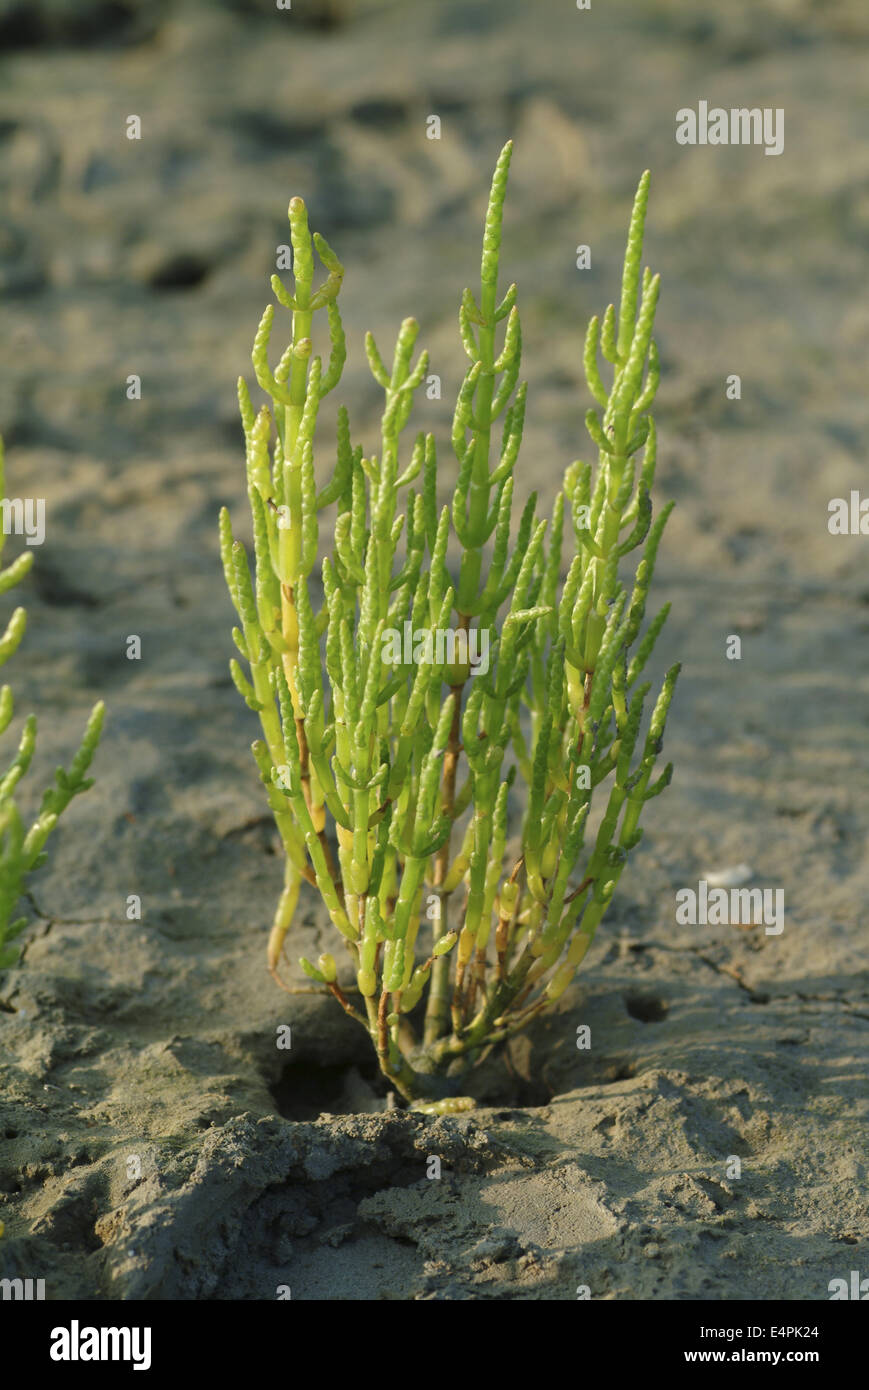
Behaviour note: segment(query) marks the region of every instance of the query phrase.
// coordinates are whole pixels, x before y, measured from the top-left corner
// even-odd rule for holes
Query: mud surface
[[[586,13],[554,0],[336,5],[73,3],[0,4],[0,408],[9,495],[46,497],[48,532],[24,591],[30,629],[9,673],[19,714],[41,712],[33,790],[74,747],[92,701],[102,695],[110,709],[93,790],[70,808],[34,885],[34,922],[21,966],[0,981],[2,1275],[45,1278],[47,1298],[274,1299],[282,1286],[296,1299],[573,1299],[582,1285],[597,1299],[827,1299],[829,1280],[867,1271],[866,1162],[869,600],[866,538],[829,535],[827,503],[865,485],[869,153],[864,124],[869,15],[861,0],[597,3]],[[646,257],[662,276],[658,500],[677,499],[657,564],[656,597],[673,603],[659,664],[685,663],[666,742],[677,776],[646,816],[646,835],[574,991],[477,1079],[478,1112],[437,1120],[387,1109],[361,1035],[329,999],[281,995],[264,974],[264,944],[282,871],[248,746],[257,729],[227,676],[232,619],[216,546],[216,511],[227,502],[243,532],[244,486],[235,398],[294,193],[349,267],[342,297],[350,352],[343,390],[356,439],[375,450],[379,402],[361,351],[366,327],[385,345],[412,312],[444,384],[442,402],[421,402],[415,420],[445,441],[464,361],[455,321],[461,289],[476,278],[485,188],[498,148],[516,139],[502,270],[520,283],[529,407],[516,493],[550,503],[566,463],[586,451],[581,360],[585,322],[615,296],[630,197],[642,168],[654,172]],[[743,863],[753,886],[784,890],[785,928],[676,925],[676,890]],[[675,110],[699,101],[785,110],[785,153],[676,145]],[[334,944],[313,895],[301,903],[294,957]],[[442,117],[442,140],[424,138],[428,115]],[[592,269],[574,268],[580,243],[592,246]],[[741,400],[725,398],[728,374],[742,377]],[[124,138],[129,115],[141,117],[142,140]],[[142,922],[126,920],[131,894],[142,898]],[[141,376],[142,400],[126,399],[129,375]],[[725,656],[730,635],[742,636],[741,661]],[[131,634],[142,638],[141,661],[125,656]]]

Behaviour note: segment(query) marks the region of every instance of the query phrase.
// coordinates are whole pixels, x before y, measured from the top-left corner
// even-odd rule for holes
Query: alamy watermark
[[[414,629],[411,621],[405,621],[402,630],[387,628],[382,634],[382,659],[385,664],[398,665],[423,664],[470,667],[470,675],[485,675],[489,669],[489,629],[473,628],[469,631],[463,628]]]
[[[10,1278],[2,1278],[0,1282],[0,1301],[43,1301],[45,1297],[45,1278],[32,1279]]]
[[[0,502],[0,511],[2,511],[2,531],[4,535],[25,535],[27,545],[41,545],[45,537],[45,499],[25,498],[3,498]]]
[[[766,935],[779,935],[784,929],[784,889],[775,889],[710,887],[707,879],[701,879],[696,888],[681,888],[676,892],[676,921],[678,925],[764,925]]]
[[[828,516],[827,529],[831,535],[869,535],[869,498],[862,498],[858,489],[850,489],[849,499],[841,498],[832,498],[828,504]]]
[[[50,1358],[54,1361],[121,1361],[132,1362],[134,1371],[151,1369],[151,1327],[109,1327],[81,1326],[77,1319],[73,1319],[69,1326],[56,1326],[51,1332]]]
[[[841,1277],[830,1280],[827,1286],[831,1301],[844,1300],[852,1300],[865,1301],[869,1300],[869,1278],[861,1278],[860,1271],[851,1270],[849,1280]]]
[[[765,155],[781,155],[784,147],[784,110],[780,108],[730,108],[712,107],[704,100],[700,100],[696,111],[692,108],[680,108],[676,113],[676,141],[681,145],[763,145]]]

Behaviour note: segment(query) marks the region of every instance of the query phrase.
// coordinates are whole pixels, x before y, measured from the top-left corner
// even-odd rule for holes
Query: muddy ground
[[[50,1299],[275,1299],[458,1299],[774,1299],[827,1300],[829,1280],[867,1272],[865,900],[869,891],[869,565],[866,538],[828,534],[828,500],[866,486],[869,180],[864,101],[869,15],[860,0],[611,1],[582,12],[557,0],[273,6],[265,1],[0,4],[0,408],[9,495],[45,497],[49,527],[24,593],[30,630],[9,671],[19,713],[40,712],[40,743],[29,795],[72,750],[93,700],[109,705],[95,788],[69,809],[34,885],[24,961],[0,980],[2,1274],[45,1279]],[[463,359],[455,319],[462,286],[474,282],[487,181],[499,147],[516,139],[502,267],[520,286],[530,407],[516,490],[550,503],[566,463],[586,451],[581,355],[586,320],[615,296],[631,193],[644,167],[654,173],[645,258],[662,274],[658,501],[677,500],[659,557],[655,594],[673,605],[658,664],[685,663],[666,738],[674,785],[647,810],[646,835],[576,986],[478,1079],[479,1111],[442,1120],[386,1109],[362,1036],[329,999],[281,995],[264,974],[264,945],[282,871],[248,746],[256,728],[227,676],[232,618],[216,552],[216,511],[227,502],[243,531],[244,485],[235,399],[294,193],[349,267],[343,297],[350,352],[343,390],[356,439],[375,449],[379,402],[360,347],[366,327],[388,344],[402,316],[415,313],[445,390],[415,417],[445,442]],[[742,864],[754,886],[784,890],[785,930],[675,924],[675,891]],[[784,109],[785,152],[677,145],[674,112],[699,102]],[[333,941],[313,894],[303,900],[294,954],[314,956]],[[577,244],[592,246],[592,269],[575,269]],[[442,140],[425,139],[428,115],[442,117]],[[125,917],[130,894],[142,898],[142,922]],[[129,375],[141,376],[142,400],[125,398]],[[131,114],[142,118],[142,140],[124,137]],[[742,660],[726,659],[730,635],[742,636]],[[742,377],[740,401],[724,394],[730,373]],[[129,635],[142,638],[141,660],[126,659]],[[577,1026],[591,1027],[591,1048],[577,1049]]]

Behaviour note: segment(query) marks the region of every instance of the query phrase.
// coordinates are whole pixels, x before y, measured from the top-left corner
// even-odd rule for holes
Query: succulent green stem
[[[360,1003],[351,1002],[331,955],[300,966],[367,1030],[384,1077],[409,1103],[436,1111],[465,1107],[463,1073],[561,997],[588,951],[639,838],[642,807],[669,783],[672,767],[653,777],[679,667],[670,669],[648,722],[644,712],[650,686],[637,684],[666,620],[666,606],[644,626],[646,601],[668,507],[651,519],[657,440],[651,412],[661,368],[652,334],[660,281],[640,265],[650,177],[641,178],[631,218],[619,304],[591,320],[581,355],[593,404],[584,417],[597,461],[570,463],[551,519],[537,517],[533,490],[513,525],[514,478],[524,427],[526,384],[519,382],[522,342],[515,284],[498,299],[503,214],[512,145],[497,160],[485,219],[479,293],[463,292],[458,327],[469,364],[456,401],[450,442],[458,465],[451,498],[439,510],[437,441],[421,430],[407,446],[404,433],[429,366],[415,318],[400,323],[390,368],[370,333],[364,341],[369,368],[384,397],[378,453],[353,444],[347,412],[339,409],[335,445],[318,439],[318,402],[339,381],[346,354],[339,304],[344,269],[322,236],[311,236],[302,200],[289,203],[294,290],[272,278],[278,304],[291,312],[289,343],[273,371],[268,361],[275,308],[266,309],[255,339],[252,363],[269,403],[256,412],[244,383],[239,387],[254,535],[254,576],[224,512],[220,520],[224,572],[241,623],[233,635],[250,677],[233,661],[233,680],[263,728],[253,750],[286,853],[286,877],[269,940],[268,963],[276,978],[296,903],[314,887],[345,943]],[[518,780],[524,814],[517,856],[506,861],[509,795]],[[319,512],[335,505],[332,553],[320,546]],[[591,844],[585,843],[593,798],[606,801]],[[329,366],[313,350],[322,324],[329,330]],[[318,611],[311,573],[320,556],[323,599]],[[625,557],[641,551],[631,582],[624,582]],[[332,458],[332,474],[315,481],[324,453]],[[315,253],[327,275],[315,288]],[[459,551],[457,581],[447,562]]]

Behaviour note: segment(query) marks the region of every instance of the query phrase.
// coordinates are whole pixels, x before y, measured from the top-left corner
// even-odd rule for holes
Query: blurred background
[[[0,429],[6,440],[8,495],[46,498],[47,534],[23,593],[31,624],[10,676],[19,712],[40,711],[39,771],[70,755],[90,703],[104,696],[109,713],[93,791],[69,809],[34,893],[41,911],[22,969],[3,983],[21,1097],[48,1075],[74,1077],[106,1147],[131,1123],[179,1136],[246,1106],[293,1105],[270,1040],[287,1004],[265,981],[262,954],[282,872],[248,746],[257,729],[227,676],[232,618],[219,563],[216,523],[223,502],[246,535],[246,501],[235,379],[245,373],[293,194],[345,263],[346,376],[323,410],[318,465],[328,464],[334,406],[347,403],[354,440],[375,451],[381,396],[366,367],[362,338],[369,327],[387,356],[402,317],[413,314],[443,385],[442,401],[421,400],[408,428],[437,432],[446,491],[454,475],[448,428],[465,363],[456,322],[461,289],[478,281],[481,228],[491,170],[504,140],[515,139],[502,254],[503,286],[518,280],[530,404],[515,485],[520,503],[536,487],[547,509],[569,461],[588,455],[581,351],[588,318],[616,298],[631,198],[643,169],[653,171],[645,261],[661,273],[658,503],[678,501],[659,554],[654,602],[673,601],[658,664],[685,663],[666,741],[675,783],[646,813],[646,839],[614,905],[616,926],[672,935],[672,891],[712,868],[748,862],[758,885],[784,888],[789,925],[781,939],[731,933],[714,956],[766,998],[851,990],[860,968],[856,929],[869,888],[866,858],[869,583],[865,538],[828,535],[827,503],[865,484],[869,305],[865,292],[869,202],[866,90],[869,12],[863,0],[596,0],[583,12],[569,0],[294,0],[290,11],[263,0],[0,0]],[[698,104],[784,109],[784,149],[678,146],[675,111]],[[361,1045],[352,1023],[300,1000],[297,1058],[339,1068]],[[321,919],[308,899],[294,953],[316,954]],[[747,1049],[758,1036],[757,1011],[730,1035]],[[142,896],[143,925],[124,919],[127,895]],[[724,659],[729,634],[742,636],[742,661]],[[128,635],[142,637],[142,660],[125,659]],[[558,1089],[557,1048],[540,1063]],[[741,376],[741,400],[726,399],[725,379]],[[577,245],[591,246],[591,269],[576,269]],[[126,399],[129,375],[141,377],[141,400]],[[426,139],[428,116],[440,117],[441,139]],[[324,1073],[310,1094],[314,1114],[322,1102]],[[127,139],[129,117],[141,118],[141,139]],[[165,1038],[194,1038],[182,1055]]]
[[[642,169],[653,170],[645,259],[661,274],[658,502],[678,500],[659,559],[658,598],[675,600],[660,659],[687,662],[670,734],[684,756],[666,818],[689,796],[721,816],[706,842],[742,841],[733,813],[765,758],[815,788],[819,748],[850,770],[863,755],[863,597],[869,593],[862,540],[827,534],[827,501],[858,485],[863,472],[869,308],[863,295],[869,192],[864,90],[869,14],[859,0],[768,0],[711,7],[682,0],[636,0],[579,11],[563,0],[403,3],[297,0],[288,12],[267,1],[130,0],[0,2],[0,427],[6,439],[9,494],[46,496],[49,532],[30,581],[31,631],[17,662],[40,706],[57,710],[56,743],[62,749],[97,691],[111,707],[98,796],[75,810],[99,829],[91,854],[74,856],[91,894],[126,895],[125,877],[145,875],[151,894],[166,892],[155,815],[167,813],[173,843],[190,835],[189,814],[209,838],[234,824],[241,787],[258,796],[245,745],[252,721],[228,684],[230,610],[218,564],[215,527],[219,504],[230,503],[241,534],[247,525],[235,384],[248,359],[293,194],[348,267],[342,301],[349,343],[345,379],[324,410],[318,466],[328,468],[333,410],[346,401],[355,439],[375,451],[381,398],[361,351],[367,327],[388,355],[400,320],[413,313],[444,388],[441,402],[422,399],[410,427],[437,432],[447,495],[454,473],[447,432],[465,362],[456,325],[461,288],[478,283],[481,223],[491,170],[503,141],[515,139],[502,258],[503,284],[519,281],[530,406],[515,484],[520,501],[535,487],[548,509],[567,462],[587,454],[581,352],[587,318],[616,297],[630,201]],[[784,109],[784,154],[768,157],[760,147],[683,147],[675,142],[675,111],[700,101]],[[128,813],[145,817],[146,853],[117,851],[132,834]],[[742,664],[724,660],[724,637],[734,631],[745,639]],[[125,637],[142,636],[142,662],[127,661]],[[725,377],[741,376],[741,400],[726,399]],[[591,269],[576,270],[577,245],[591,246]],[[141,400],[127,400],[128,375],[141,377]],[[440,117],[441,139],[426,139],[428,116]],[[141,120],[141,139],[126,138],[131,115]]]

